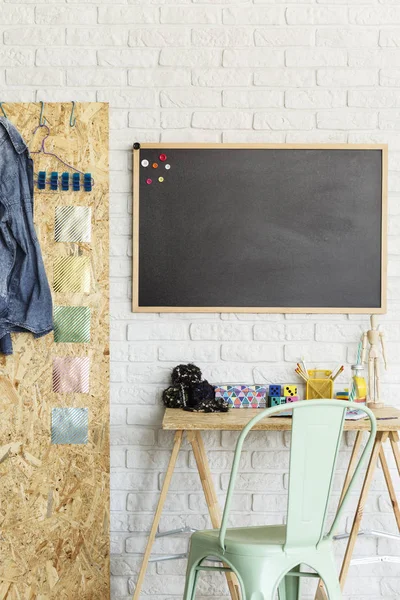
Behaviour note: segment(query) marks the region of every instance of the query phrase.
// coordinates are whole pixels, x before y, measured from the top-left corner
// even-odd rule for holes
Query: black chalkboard
[[[311,146],[184,145],[146,145],[134,150],[134,267],[133,298],[134,311],[309,312],[385,312],[386,218],[386,146]]]

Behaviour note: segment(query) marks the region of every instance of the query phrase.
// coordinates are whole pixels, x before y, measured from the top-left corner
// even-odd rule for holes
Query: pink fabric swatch
[[[86,357],[74,358],[76,357],[53,357],[53,391],[57,393],[89,393],[89,382],[90,358]]]

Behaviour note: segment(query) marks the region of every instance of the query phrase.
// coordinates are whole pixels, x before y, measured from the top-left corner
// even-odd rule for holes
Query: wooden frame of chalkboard
[[[133,265],[132,308],[133,312],[154,313],[172,312],[239,313],[372,313],[381,314],[386,312],[387,264],[387,161],[388,148],[386,144],[245,144],[223,143],[135,143],[133,154]],[[192,303],[186,305],[175,300],[172,304],[143,301],[140,292],[140,270],[145,268],[141,263],[141,238],[155,232],[143,230],[141,222],[140,200],[141,184],[141,150],[155,152],[157,157],[171,150],[189,151],[194,150],[228,150],[321,151],[333,151],[337,152],[370,151],[379,152],[379,161],[375,161],[379,166],[380,180],[374,184],[379,191],[379,201],[375,198],[374,207],[378,206],[378,212],[375,216],[375,229],[372,236],[370,231],[365,235],[371,237],[366,242],[366,249],[375,244],[375,253],[380,252],[375,258],[376,268],[370,270],[371,286],[374,286],[374,302],[363,302],[367,294],[363,295],[358,305],[327,305],[312,306],[306,305],[293,305],[267,306],[254,305],[247,301],[248,306],[235,306],[235,294],[232,288],[232,306],[220,305],[215,301],[212,306],[199,306]],[[149,164],[148,174],[157,178],[161,171],[151,171],[152,164]],[[154,277],[151,282],[153,290],[158,286],[158,280]],[[367,212],[358,206],[361,215]],[[161,175],[166,175],[170,172],[163,171]],[[157,237],[153,241],[157,245]],[[160,162],[160,167],[166,166]],[[304,280],[304,286],[309,285]],[[379,232],[377,227],[379,221]]]

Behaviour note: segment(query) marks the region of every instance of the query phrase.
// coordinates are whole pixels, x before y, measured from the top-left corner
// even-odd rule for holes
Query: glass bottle
[[[363,374],[364,369],[364,365],[362,363],[358,363],[351,366],[352,376],[352,385],[350,397],[349,399],[352,401],[365,404],[366,402],[367,390],[367,386],[366,381]]]

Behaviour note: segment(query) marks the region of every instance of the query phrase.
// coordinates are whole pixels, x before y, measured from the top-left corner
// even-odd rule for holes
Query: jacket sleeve
[[[14,263],[15,255],[15,243],[9,226],[8,217],[8,210],[0,197],[0,266],[1,264],[0,273],[0,298],[7,298],[8,284],[11,270]],[[0,302],[0,317],[5,307],[2,307],[3,302]]]

